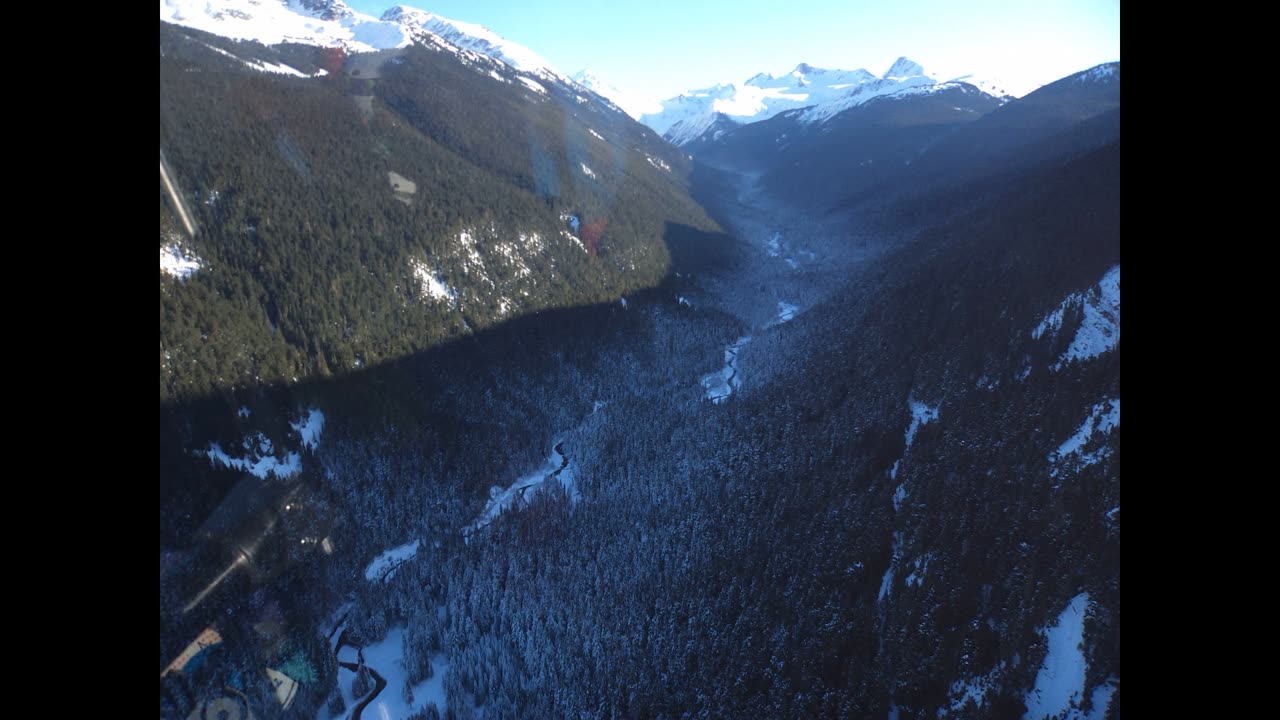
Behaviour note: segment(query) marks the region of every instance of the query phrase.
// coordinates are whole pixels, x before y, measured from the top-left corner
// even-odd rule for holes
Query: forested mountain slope
[[[161,187],[160,392],[162,401],[266,383],[341,372],[386,361],[531,311],[609,300],[659,282],[671,265],[663,235],[669,222],[710,229],[714,226],[687,194],[687,160],[623,113],[578,86],[521,73],[494,59],[438,43],[345,58],[331,50],[297,45],[270,48],[161,24],[161,150],[197,231],[189,238]]]
[[[420,46],[389,57],[376,79],[303,78],[265,85],[218,52],[175,40],[165,54],[208,53],[168,71],[196,75],[201,96],[237,104],[234,114],[193,93],[168,132],[196,134],[194,118],[210,113],[218,145],[249,137],[252,160],[226,161],[210,150],[168,160],[222,182],[182,180],[202,229],[223,219],[279,230],[285,253],[237,236],[169,256],[174,274],[195,254],[203,264],[186,280],[162,274],[162,367],[168,307],[174,328],[215,311],[209,362],[240,362],[222,336],[256,337],[304,373],[176,391],[161,404],[161,666],[208,624],[227,637],[215,659],[162,688],[161,716],[180,717],[233,684],[258,716],[337,718],[361,708],[417,718],[717,717],[1118,718],[1120,702],[1119,104],[1075,113],[1069,97],[1018,132],[981,124],[1004,107],[961,122],[945,91],[893,106],[867,102],[831,142],[914,162],[881,176],[834,153],[826,157],[824,195],[800,200],[776,187],[785,164],[764,152],[767,122],[734,130],[753,141],[695,168],[610,106],[549,83],[544,94],[483,60]],[[224,567],[202,541],[251,474],[269,468],[263,483],[297,483],[273,536],[188,614],[192,592]],[[1010,139],[977,174],[950,174],[958,160],[926,166],[923,157],[965,132]],[[544,264],[505,274],[494,254],[506,230],[542,237]],[[287,711],[260,675],[282,667],[304,688]],[[390,337],[377,362],[343,365],[342,349]],[[257,220],[228,200],[240,191],[271,210]],[[491,304],[524,288],[533,299],[507,315]],[[300,48],[251,49],[258,62],[282,63]],[[426,307],[419,335],[403,341],[401,323]],[[436,273],[409,292],[413,259]],[[690,189],[733,235],[720,232],[688,195]],[[390,186],[390,171],[416,183],[414,194]],[[478,81],[498,83],[474,102],[469,94]],[[592,251],[590,223],[609,217]],[[162,233],[179,225],[162,203]],[[377,690],[367,669],[394,680]]]

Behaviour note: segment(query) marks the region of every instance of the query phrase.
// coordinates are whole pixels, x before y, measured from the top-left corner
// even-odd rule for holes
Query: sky
[[[567,75],[588,67],[603,80],[631,93],[656,100],[722,82],[740,83],[758,72],[785,74],[802,61],[819,68],[866,69],[881,76],[898,56],[907,56],[944,80],[970,73],[1030,89],[1098,64],[1120,59],[1119,0],[877,0],[801,0],[797,2],[754,0],[646,0],[640,3],[605,0],[417,0],[405,4],[455,20],[477,23],[533,50]],[[396,3],[346,0],[355,10],[376,16]]]

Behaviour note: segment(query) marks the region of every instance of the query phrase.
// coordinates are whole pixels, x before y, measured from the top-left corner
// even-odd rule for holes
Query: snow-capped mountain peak
[[[381,21],[398,25],[408,35],[415,38],[425,33],[442,39],[455,46],[502,61],[518,70],[552,77],[567,82],[568,78],[559,72],[544,59],[528,48],[505,38],[481,25],[454,20],[405,5],[397,5],[385,11],[381,17]]]
[[[607,99],[634,119],[639,119],[643,114],[648,113],[660,112],[662,108],[659,103],[631,92],[625,91],[602,79],[592,71],[588,69],[584,69],[570,77],[574,82]]]
[[[822,122],[838,113],[878,97],[919,94],[954,87],[954,83],[940,83],[938,79],[927,74],[921,65],[901,56],[881,78],[864,69],[848,70],[819,68],[802,61],[791,71],[779,76],[763,73],[756,74],[741,85],[722,85],[687,92],[663,102],[661,112],[644,115],[641,120],[676,144],[689,143],[714,126],[723,128],[726,122],[742,124],[764,120],[787,110],[807,108],[798,118],[804,123]],[[980,86],[980,90],[993,94],[989,89]]]
[[[1115,61],[1098,65],[1079,74],[1079,81],[1086,82],[1109,82],[1119,79],[1120,71],[1120,65],[1119,61]]]
[[[341,0],[293,0],[292,4],[296,4],[313,16],[322,20],[337,21],[354,16],[355,12]]]
[[[898,58],[889,69],[882,77],[885,79],[900,79],[923,76],[927,76],[924,68],[919,64],[904,56]]]
[[[160,20],[235,39],[252,40],[267,44],[290,42],[323,46],[341,45],[350,51],[364,52],[409,46],[416,40],[477,53],[502,62],[520,71],[568,82],[567,78],[530,49],[507,39],[480,25],[453,20],[405,5],[393,6],[379,18],[354,11],[341,0],[160,0]]]

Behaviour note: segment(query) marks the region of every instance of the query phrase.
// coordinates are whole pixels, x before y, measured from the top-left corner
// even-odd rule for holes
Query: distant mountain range
[[[998,84],[969,76],[948,80],[927,73],[921,65],[901,56],[883,75],[877,76],[865,69],[849,70],[817,68],[802,62],[790,72],[779,76],[760,73],[740,84],[723,84],[687,92],[662,102],[662,111],[643,115],[640,119],[676,145],[685,145],[733,126],[763,121],[789,110],[805,109],[796,119],[805,123],[820,123],[844,111],[880,97],[902,97],[940,92],[966,83],[1002,103],[1013,97]]]
[[[1051,83],[1021,98],[996,97],[967,82],[927,84],[918,73],[897,81],[892,74],[860,84],[861,91],[823,104],[779,112],[766,119],[741,125],[722,112],[701,131],[693,121],[675,126],[666,135],[703,163],[753,173],[775,194],[803,206],[838,205],[874,197],[882,199],[895,192],[921,192],[925,187],[956,183],[1028,166],[1050,156],[1091,148],[1119,137],[1119,62],[1101,65]],[[901,61],[894,66],[911,74],[920,68]],[[677,135],[686,128],[689,136]]]
[[[226,37],[274,44],[287,42],[341,48],[349,52],[366,52],[406,47],[416,41],[474,53],[501,61],[514,69],[550,80],[575,83],[608,100],[679,146],[728,127],[764,120],[790,109],[808,108],[803,120],[816,123],[877,97],[935,92],[963,82],[1001,100],[1024,94],[1030,89],[1010,90],[1002,83],[969,75],[948,79],[927,73],[921,65],[902,56],[880,77],[866,70],[822,69],[803,63],[781,76],[760,73],[740,84],[722,84],[688,91],[660,103],[622,89],[586,68],[569,78],[531,49],[503,37],[481,25],[455,20],[405,5],[391,7],[378,18],[357,12],[341,0],[282,0],[274,3],[255,0],[162,0],[159,19]]]

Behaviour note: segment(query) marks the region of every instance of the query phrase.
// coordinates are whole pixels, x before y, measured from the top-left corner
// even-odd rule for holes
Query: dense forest
[[[218,55],[165,71],[202,77],[172,106],[173,118],[210,116],[213,128],[161,119],[165,153],[201,194],[191,198],[201,229],[192,248],[207,264],[187,281],[161,276],[161,546],[206,575],[221,567],[187,542],[243,473],[208,461],[204,448],[262,434],[300,450],[307,509],[296,533],[321,525],[334,553],[292,557],[273,578],[239,577],[220,600],[237,608],[221,663],[247,676],[265,661],[305,679],[303,695],[285,713],[264,687],[240,690],[267,716],[336,718],[374,690],[370,673],[337,667],[335,645],[367,648],[400,631],[405,682],[382,690],[405,700],[439,672],[447,707],[423,706],[415,718],[901,717],[1022,718],[1048,649],[1045,630],[1075,597],[1088,593],[1080,717],[1119,717],[1119,302],[1113,343],[1093,355],[1073,355],[1103,283],[1119,266],[1119,136],[1096,130],[1108,107],[1023,139],[981,174],[929,172],[947,181],[877,196],[833,190],[802,207],[773,190],[768,172],[754,185],[716,155],[693,166],[674,148],[624,152],[595,143],[565,102],[524,98],[527,92],[422,46],[401,55],[376,81],[334,77],[287,80],[214,70]],[[545,238],[546,256],[508,278],[478,241],[492,285],[470,284],[458,234],[492,225],[491,248],[520,231]],[[564,481],[543,483],[516,508],[477,528],[486,503],[553,453],[566,458]],[[462,300],[455,308],[423,304],[409,258],[435,263]],[[740,381],[727,401],[711,403],[699,377],[725,366],[725,347],[748,336],[735,355]],[[162,714],[186,717],[181,701],[220,688],[224,676],[211,670],[162,700]],[[579,250],[560,215],[609,220],[593,251]],[[161,635],[162,665],[222,605]],[[306,448],[290,425],[308,407],[324,410],[323,438]],[[390,574],[367,576],[374,557],[416,541],[417,552]],[[657,143],[637,126],[591,121],[595,133]],[[347,99],[353,83],[372,83],[376,112],[365,116]],[[897,139],[943,149],[960,126]],[[408,205],[389,190],[388,170],[418,183]],[[161,609],[182,604],[185,590],[162,573]],[[179,242],[179,226],[162,197],[161,242]],[[503,314],[493,298],[530,288],[519,313]],[[1115,427],[1092,422],[1090,412],[1114,401]],[[295,630],[262,643],[264,617]],[[455,94],[494,82],[473,104]],[[665,151],[671,176],[644,160]],[[800,306],[795,316],[775,317],[780,301]],[[582,163],[605,181],[583,183]],[[342,148],[315,145],[340,136]]]
[[[688,160],[615,109],[560,87],[541,94],[523,85],[515,72],[495,60],[480,68],[461,63],[438,47],[414,46],[384,61],[377,79],[360,79],[341,72],[306,79],[262,73],[226,53],[287,60],[310,70],[326,63],[321,48],[273,50],[161,24],[161,146],[199,231],[187,239],[162,191],[159,241],[202,259],[202,269],[184,280],[161,278],[160,397],[164,401],[313,376],[324,377],[378,364],[528,312],[609,300],[659,283],[671,266],[663,238],[672,223],[713,231],[716,227],[687,193]],[[424,292],[432,281],[452,292],[452,298]]]

